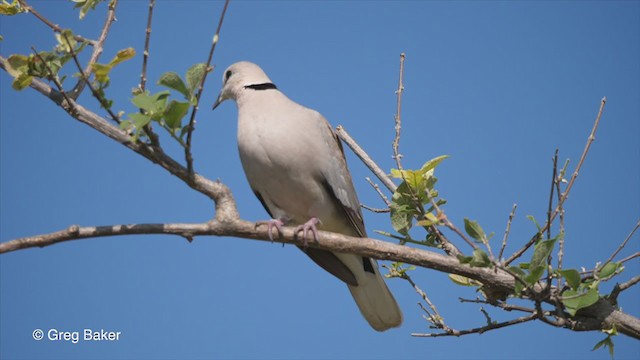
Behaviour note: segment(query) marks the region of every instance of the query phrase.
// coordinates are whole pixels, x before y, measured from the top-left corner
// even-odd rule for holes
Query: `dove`
[[[238,110],[238,123],[237,138],[239,153],[244,171],[251,188],[272,219],[267,222],[270,238],[275,227],[281,233],[282,226],[297,226],[296,233],[302,232],[305,245],[310,235],[317,241],[317,230],[329,231],[355,237],[367,237],[360,206],[346,162],[341,142],[326,119],[317,111],[307,108],[291,100],[279,90],[259,66],[250,62],[242,61],[231,65],[223,72],[223,85],[213,109],[226,100],[234,100]],[[401,310],[380,274],[376,260],[358,255],[333,252],[302,246],[302,250],[317,264],[346,284],[363,316],[373,329],[381,331],[400,326],[403,319]]]

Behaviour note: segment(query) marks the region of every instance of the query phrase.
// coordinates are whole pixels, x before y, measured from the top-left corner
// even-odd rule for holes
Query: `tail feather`
[[[358,284],[357,286],[347,285],[360,311],[369,324],[377,331],[383,331],[400,326],[403,320],[402,313],[396,301],[387,286],[378,269],[377,262],[372,259],[374,266],[375,273],[364,271],[362,265],[362,257],[350,254],[346,254],[334,253],[338,258],[349,267],[355,276]]]

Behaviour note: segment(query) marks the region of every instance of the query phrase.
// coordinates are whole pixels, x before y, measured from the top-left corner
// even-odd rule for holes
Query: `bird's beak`
[[[223,96],[222,91],[221,91],[217,99],[212,108],[212,110],[214,110],[225,100],[226,100]]]

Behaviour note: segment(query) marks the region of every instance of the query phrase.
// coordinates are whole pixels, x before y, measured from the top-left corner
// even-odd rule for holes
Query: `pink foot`
[[[285,223],[282,219],[271,219],[267,221],[262,221],[255,224],[259,225],[266,224],[268,228],[268,236],[271,242],[273,242],[273,229],[275,228],[277,229],[280,236],[281,236],[283,232],[282,227]]]
[[[316,227],[316,225],[320,222],[318,218],[314,216],[304,224],[299,226],[295,228],[295,234],[296,234],[301,231],[303,231],[303,246],[306,247],[307,245],[308,239],[307,235],[309,231],[311,231],[314,239],[317,243],[318,239],[318,235]]]

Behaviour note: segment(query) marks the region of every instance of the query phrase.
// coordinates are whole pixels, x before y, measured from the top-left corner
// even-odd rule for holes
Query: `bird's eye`
[[[225,74],[225,81],[226,83],[232,74],[231,70],[228,70]]]

